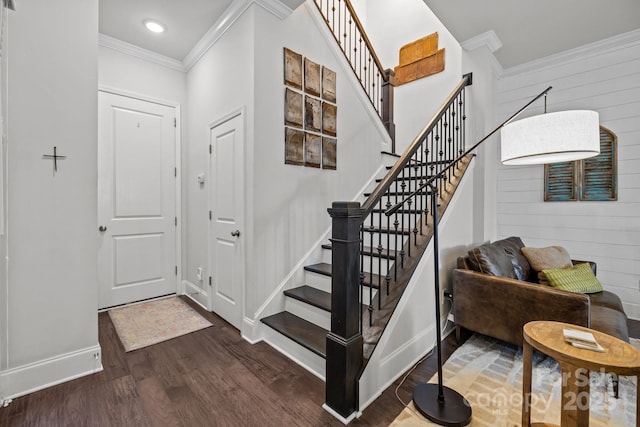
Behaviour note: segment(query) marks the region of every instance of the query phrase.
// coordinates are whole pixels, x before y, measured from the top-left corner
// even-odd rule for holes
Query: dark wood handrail
[[[373,47],[371,42],[366,33],[363,26],[356,13],[350,1],[351,0],[344,0],[346,6],[350,13],[352,18],[370,53],[384,81],[388,81],[389,77],[387,73],[381,63]]]
[[[434,181],[440,178],[447,172],[448,168],[455,164],[474,151],[478,147],[521,113],[533,103],[546,94],[553,88],[550,86],[543,91],[498,126],[491,132],[470,148],[449,163],[449,165],[437,174],[430,178],[405,198],[388,209],[385,213],[388,217],[394,213],[409,200],[414,197],[425,188],[432,185]]]
[[[399,159],[381,182],[376,187],[361,207],[366,215],[370,214],[375,206],[398,176],[402,170],[409,162],[411,158],[420,147],[423,140],[433,129],[450,105],[456,98],[464,88],[472,83],[472,74],[466,74],[439,108],[436,113],[423,129],[404,152]]]

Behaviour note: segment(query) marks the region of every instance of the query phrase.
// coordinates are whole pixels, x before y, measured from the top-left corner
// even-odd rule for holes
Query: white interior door
[[[99,96],[98,155],[98,212],[99,238],[98,259],[99,307],[103,308],[168,294],[175,293],[177,282],[176,242],[175,129],[175,108],[100,91]]]
[[[243,310],[244,280],[244,247],[243,243],[244,207],[244,187],[243,183],[244,171],[244,121],[243,114],[239,113],[211,127],[210,132],[210,192],[211,219],[210,252],[210,269],[211,309],[237,328],[241,329]]]

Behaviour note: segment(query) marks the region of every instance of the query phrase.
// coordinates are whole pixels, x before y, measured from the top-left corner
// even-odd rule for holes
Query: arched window
[[[579,161],[546,164],[544,170],[545,182],[544,201],[573,201],[577,200],[588,201],[617,201],[617,137],[612,131],[600,125],[600,155]]]

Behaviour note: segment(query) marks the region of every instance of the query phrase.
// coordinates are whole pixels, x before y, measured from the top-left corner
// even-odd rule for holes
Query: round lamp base
[[[460,394],[454,390],[443,386],[444,402],[438,402],[438,384],[433,384],[421,383],[414,389],[413,396],[414,405],[419,412],[429,420],[440,425],[447,426],[465,426],[470,423],[472,415],[472,410],[470,405],[466,399]]]

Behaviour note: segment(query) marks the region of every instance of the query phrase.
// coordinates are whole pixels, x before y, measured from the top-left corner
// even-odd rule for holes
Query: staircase
[[[360,310],[363,321],[363,334],[365,338],[364,359],[372,352],[384,326],[381,324],[389,318],[383,315],[395,307],[404,287],[410,278],[409,268],[419,260],[417,253],[421,255],[429,239],[418,246],[409,244],[409,240],[414,234],[414,229],[419,233],[420,224],[410,223],[410,218],[425,213],[419,209],[399,209],[398,214],[405,217],[397,219],[399,223],[405,222],[406,227],[380,227],[375,224],[387,222],[384,209],[376,208],[365,223],[365,230],[369,236],[363,244],[360,251],[362,257],[361,306]],[[326,337],[331,327],[331,311],[332,245],[329,241],[321,245],[323,261],[304,266],[304,281],[297,287],[285,290],[286,304],[284,311],[261,319],[263,323],[323,359],[326,357]],[[459,180],[455,179],[449,186],[439,204],[442,213],[444,212]],[[416,181],[426,181],[430,175],[399,178],[394,182],[393,187],[401,188],[403,183],[410,179]],[[431,237],[432,218],[422,224],[422,237]],[[395,199],[409,194],[407,189],[398,191],[394,188],[386,198]],[[458,176],[461,177],[469,162],[468,158],[460,162]],[[400,157],[384,153],[388,161]],[[378,306],[377,301],[379,295],[385,304]],[[426,191],[418,191],[419,195],[426,196],[430,194]],[[397,270],[402,276],[399,280],[394,277]],[[384,237],[380,240],[376,235],[389,236],[389,241]],[[371,192],[365,192],[362,197],[369,197]],[[378,269],[384,269],[385,274],[380,274]],[[377,178],[375,182],[380,183],[383,178]],[[387,294],[387,283],[391,290]],[[410,249],[414,253],[409,256]],[[387,278],[387,271],[391,272]]]
[[[465,151],[466,119],[464,88],[471,84],[471,75],[466,75],[402,155],[381,153],[385,168],[356,202],[335,202],[329,212],[332,218],[332,238],[321,244],[321,255],[305,266],[298,286],[284,290],[285,310],[261,319],[279,338],[270,335],[286,353],[295,354],[298,362],[326,379],[326,407],[346,422],[358,412],[358,380],[393,314],[432,236],[434,224],[441,218],[471,158]],[[349,1],[314,0],[377,112],[393,138],[393,74],[383,70]],[[431,206],[434,201],[438,204],[438,218],[433,218]]]
[[[332,243],[328,241],[322,245],[322,262],[311,264],[304,266],[304,282],[297,287],[283,291],[286,298],[286,310],[261,319],[262,322],[321,358],[326,358],[326,337],[331,327],[331,311]],[[365,258],[362,281],[363,304],[361,308],[361,313],[367,313],[370,306],[369,301],[375,301],[381,284],[385,285],[386,281],[384,276],[377,273],[378,267],[388,262],[392,266],[400,256],[399,251],[395,251],[396,240],[399,248],[404,245],[410,234],[410,229],[388,230],[392,235],[397,235],[399,239],[391,239],[390,246],[378,251],[376,242],[371,246],[362,246],[362,253]],[[392,168],[392,162],[400,157],[389,153],[382,153]],[[373,214],[379,221],[385,213],[378,208]],[[370,192],[364,192],[363,198],[369,197]],[[375,179],[376,185],[384,178]],[[382,231],[387,232],[386,228],[382,226]],[[380,231],[374,225],[373,230]],[[391,193],[394,198],[396,193]]]

